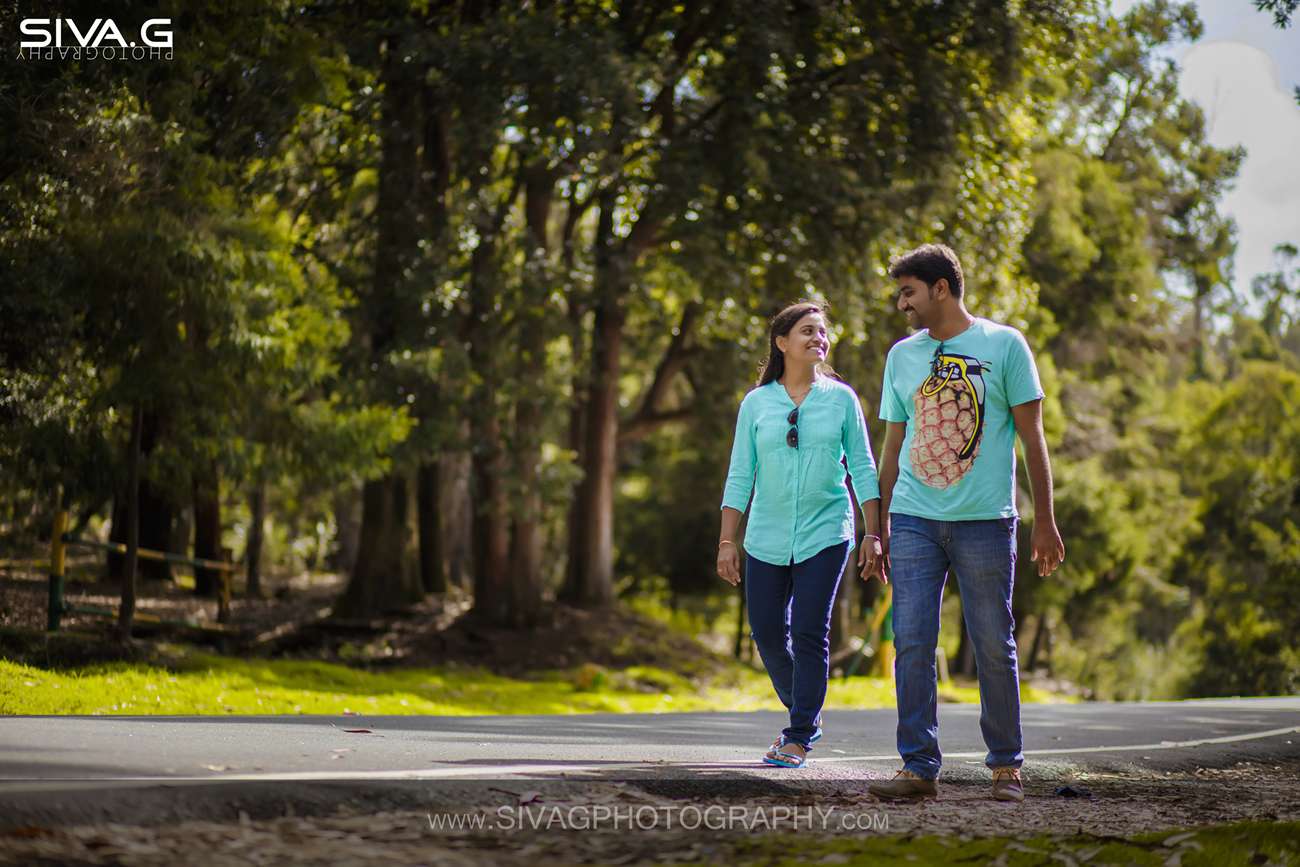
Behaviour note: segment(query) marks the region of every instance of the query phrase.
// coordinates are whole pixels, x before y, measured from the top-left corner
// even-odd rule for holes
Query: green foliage
[[[1191,487],[1201,495],[1197,517],[1200,531],[1185,547],[1175,569],[1199,599],[1198,625],[1204,647],[1203,664],[1189,686],[1198,694],[1241,694],[1294,693],[1300,686],[1300,654],[1294,638],[1300,631],[1300,619],[1292,602],[1300,584],[1300,419],[1293,410],[1300,398],[1300,374],[1275,363],[1247,362],[1238,378],[1216,390],[1192,388],[1190,398],[1197,411],[1181,449]]]
[[[1051,580],[1020,574],[1017,606],[1052,634],[1040,664],[1109,698],[1294,690],[1297,662],[1288,597],[1297,587],[1295,378],[1300,367],[1300,277],[1293,248],[1279,248],[1278,271],[1256,279],[1250,299],[1230,295],[1234,228],[1219,208],[1243,154],[1210,146],[1200,110],[1181,99],[1168,45],[1201,34],[1193,5],[1151,0],[1116,18],[1090,3],[762,3],[389,4],[374,10],[317,3],[196,7],[173,65],[28,64],[1,81],[0,256],[0,470],[11,483],[0,503],[0,538],[27,543],[47,525],[54,486],[63,485],[74,508],[93,517],[121,483],[127,420],[143,404],[161,431],[143,465],[144,478],[178,503],[189,499],[195,478],[215,468],[234,497],[267,485],[274,518],[269,551],[296,568],[319,562],[319,526],[342,527],[329,513],[361,481],[468,456],[500,486],[503,522],[538,521],[549,589],[564,573],[572,499],[587,460],[581,413],[591,379],[596,313],[622,321],[615,531],[619,584],[629,594],[695,595],[706,609],[728,592],[712,574],[719,492],[736,408],[766,351],[766,318],[800,296],[829,302],[834,366],[860,392],[874,436],[884,353],[905,332],[884,270],[891,254],[938,239],[961,251],[973,312],[1022,327],[1038,353],[1067,562]],[[245,538],[249,511],[239,505],[230,537]]]
[[[1300,2],[1296,0],[1253,0],[1256,9],[1262,12],[1271,13],[1275,26],[1284,29],[1290,26],[1291,18]]]

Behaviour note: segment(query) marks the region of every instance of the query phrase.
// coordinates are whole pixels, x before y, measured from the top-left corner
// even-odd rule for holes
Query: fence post
[[[47,631],[59,631],[64,607],[65,544],[63,538],[67,528],[68,513],[63,507],[63,495],[61,487],[57,497],[51,540],[49,582],[47,616]]]

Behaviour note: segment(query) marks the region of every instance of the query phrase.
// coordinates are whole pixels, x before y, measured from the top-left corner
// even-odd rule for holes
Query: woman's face
[[[814,365],[825,360],[829,349],[829,341],[825,318],[820,312],[810,312],[799,319],[787,334],[776,338],[777,347],[781,350],[787,363]]]

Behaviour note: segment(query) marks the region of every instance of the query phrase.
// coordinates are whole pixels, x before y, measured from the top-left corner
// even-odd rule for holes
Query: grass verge
[[[736,711],[781,709],[764,674],[737,666],[724,677],[703,683],[661,668],[635,665],[618,671],[590,665],[523,678],[505,678],[480,669],[455,666],[367,670],[327,662],[230,658],[195,652],[178,653],[165,664],[150,662],[116,662],[55,671],[0,659],[0,714],[338,714],[343,713],[448,715],[549,714],[601,712]],[[830,683],[827,709],[892,707],[895,701],[892,680],[857,677]],[[944,685],[940,697],[953,702],[978,702],[978,690],[971,686]],[[1025,701],[1056,701],[1054,695],[1025,686],[1021,694]]]
[[[1089,835],[1017,837],[923,836],[856,835],[830,838],[807,835],[794,846],[785,835],[756,835],[740,843],[731,853],[727,863],[759,867],[784,867],[818,862],[852,865],[904,864],[917,867],[996,863],[1008,867],[1069,864],[1178,865],[1182,867],[1229,867],[1233,865],[1300,864],[1300,822],[1258,822],[1252,821],[1180,831],[1166,831],[1123,838]]]

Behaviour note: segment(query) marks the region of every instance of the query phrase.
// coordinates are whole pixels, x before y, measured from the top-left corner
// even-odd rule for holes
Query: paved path
[[[786,773],[755,761],[784,723],[777,712],[612,715],[451,717],[392,716],[132,717],[12,717],[0,719],[0,797],[41,789],[196,782],[385,781],[415,780],[598,779],[765,777]],[[1167,760],[1193,763],[1217,750],[1254,745],[1288,755],[1300,755],[1300,697],[1151,703],[1093,703],[1073,705],[1025,705],[1023,712],[1027,764],[1034,766],[1104,762],[1157,763]],[[806,772],[812,776],[859,777],[879,775],[899,764],[894,749],[895,711],[827,711],[825,740],[818,744]],[[940,709],[941,742],[945,752],[945,775],[978,770],[984,756],[976,705],[944,705]]]

